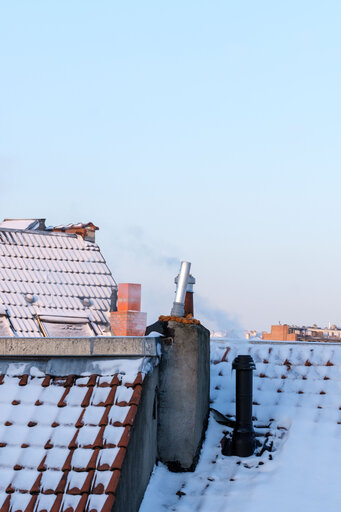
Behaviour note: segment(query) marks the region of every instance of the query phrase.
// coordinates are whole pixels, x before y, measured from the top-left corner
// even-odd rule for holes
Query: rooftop
[[[0,224],[0,335],[29,337],[56,336],[85,336],[102,335],[110,331],[109,316],[112,295],[117,286],[97,244],[87,237],[87,233],[93,233],[97,228],[92,223],[46,228],[44,219],[26,219],[22,220],[7,220]]]
[[[193,474],[172,474],[161,463],[154,471],[140,511],[160,510],[209,512],[214,509],[218,512],[265,512],[295,510],[307,510],[311,512],[338,511],[341,496],[339,477],[341,454],[341,345],[336,343],[317,343],[255,342],[220,340],[211,342],[211,406],[233,420],[235,412],[235,377],[231,364],[237,354],[251,354],[256,364],[254,379],[254,425],[260,445],[255,454],[249,458],[226,457],[221,454],[221,441],[224,436],[230,437],[233,429],[217,423],[211,413],[208,428],[199,463]]]
[[[88,358],[81,371],[69,362],[66,366],[61,359],[13,362],[2,359],[0,363],[0,508],[2,512],[19,511],[31,512],[56,511],[81,512],[110,512],[115,500],[115,491],[120,478],[120,473],[129,441],[130,433],[139,404],[145,375],[152,367],[150,358],[112,358],[105,360]]]

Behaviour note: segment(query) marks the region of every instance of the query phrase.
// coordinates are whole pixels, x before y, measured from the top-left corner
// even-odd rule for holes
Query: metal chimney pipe
[[[232,437],[231,454],[243,457],[248,457],[254,453],[255,445],[255,434],[252,422],[252,397],[253,371],[256,367],[251,355],[238,355],[234,360],[231,368],[236,370],[236,425],[234,429]]]
[[[175,316],[184,317],[184,304],[187,287],[188,280],[190,271],[191,263],[186,261],[182,261],[181,264],[179,276],[177,284],[175,299],[171,312],[171,315]]]

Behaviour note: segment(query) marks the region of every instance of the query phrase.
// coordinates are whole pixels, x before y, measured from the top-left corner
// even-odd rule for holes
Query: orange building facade
[[[297,334],[293,332],[292,333],[293,329],[291,328],[286,324],[282,325],[272,325],[271,328],[271,332],[269,333],[263,332],[262,335],[262,339],[264,340],[287,341],[297,341]]]

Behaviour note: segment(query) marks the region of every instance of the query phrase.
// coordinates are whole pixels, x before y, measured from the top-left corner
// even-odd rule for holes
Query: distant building
[[[252,339],[262,339],[262,333],[257,331],[257,330],[252,329],[254,330],[245,331],[245,338],[249,340]]]
[[[271,328],[271,332],[269,333],[263,332],[262,337],[263,340],[267,340],[290,341],[295,341],[297,340],[297,336],[293,329],[293,328],[286,324],[282,325],[272,325]]]
[[[309,327],[303,326],[301,327],[293,325],[284,324],[282,325],[271,325],[271,333],[263,332],[262,335],[262,340],[287,341],[309,341],[324,342],[326,341],[341,342],[341,329],[335,325],[333,325],[327,328],[321,328],[316,325],[310,326]]]

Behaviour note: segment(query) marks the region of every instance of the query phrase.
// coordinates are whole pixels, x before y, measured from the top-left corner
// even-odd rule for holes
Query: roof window
[[[39,325],[45,337],[61,337],[65,338],[80,337],[90,337],[95,335],[95,332],[88,317],[78,317],[43,315],[38,316]]]

